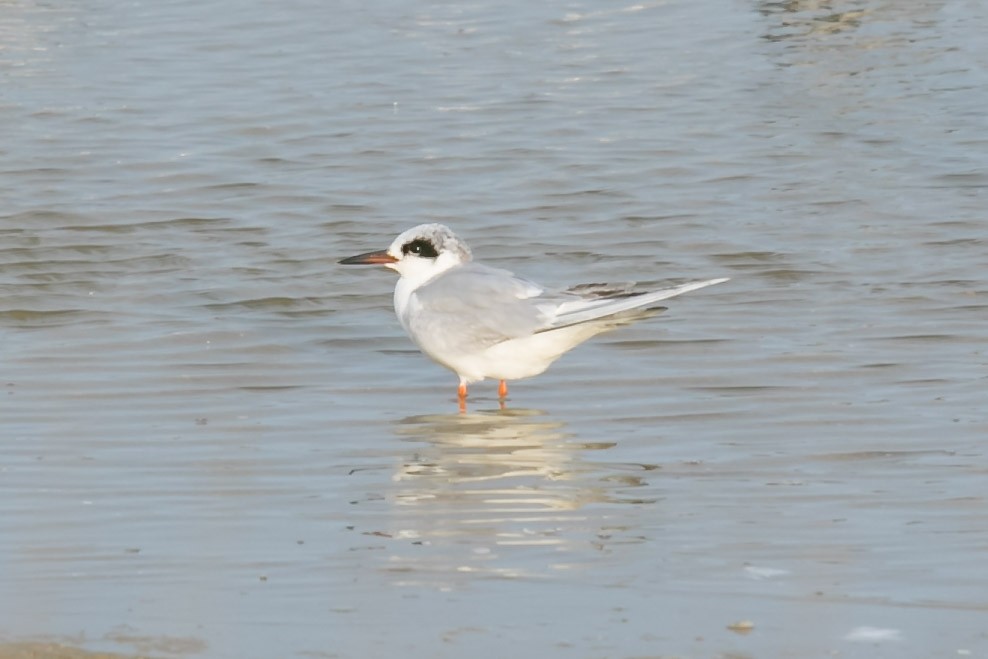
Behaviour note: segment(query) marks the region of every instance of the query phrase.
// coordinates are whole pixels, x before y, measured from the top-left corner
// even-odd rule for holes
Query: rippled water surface
[[[0,334],[0,657],[88,656],[89,651],[160,657],[983,657],[988,650],[988,194],[988,9],[965,0],[879,0],[601,3],[255,2],[12,2],[0,5]],[[337,266],[343,256],[385,247],[399,231],[426,220],[449,223],[481,259],[551,285],[732,277],[731,282],[672,300],[665,314],[587,343],[536,379],[513,383],[506,409],[498,409],[494,382],[474,385],[467,414],[457,414],[454,376],[417,354],[392,315],[390,272]]]

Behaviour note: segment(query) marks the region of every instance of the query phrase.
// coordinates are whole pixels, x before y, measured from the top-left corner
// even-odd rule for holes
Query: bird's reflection
[[[763,37],[769,41],[795,41],[812,43],[818,38],[828,39],[829,37],[857,31],[866,24],[908,22],[922,25],[932,23],[944,4],[944,0],[923,0],[907,3],[884,0],[759,0],[753,7],[768,20],[769,31]],[[886,31],[874,31],[861,37],[859,41],[839,42],[843,47],[858,47],[865,49],[899,44],[900,39],[889,39]]]
[[[390,566],[406,580],[418,584],[442,574],[442,580],[480,574],[487,577],[543,576],[554,570],[571,569],[617,543],[640,541],[633,527],[608,512],[611,504],[639,504],[653,501],[636,495],[652,466],[608,463],[591,459],[612,448],[615,443],[578,441],[561,422],[538,410],[511,409],[465,414],[412,416],[395,423],[394,432],[414,447],[393,475],[396,536],[423,548],[390,556]]]
[[[433,498],[437,486],[441,489],[470,483],[489,482],[511,479],[515,487],[534,487],[538,481],[566,480],[574,467],[574,446],[567,444],[563,423],[547,419],[541,411],[516,409],[485,413],[416,416],[403,419],[394,430],[399,435],[425,444],[404,467],[398,478],[419,485],[428,484],[430,492],[423,492],[427,498]],[[591,448],[604,449],[611,445],[598,445]]]
[[[764,37],[770,41],[804,38],[808,36],[834,34],[858,28],[873,10],[866,7],[867,3],[841,0],[789,0],[782,2],[764,0],[757,5],[759,12],[768,17],[774,18],[771,32]]]

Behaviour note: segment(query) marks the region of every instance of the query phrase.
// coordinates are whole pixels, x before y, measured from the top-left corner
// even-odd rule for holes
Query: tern
[[[500,380],[498,392],[502,404],[507,395],[507,381],[532,377],[540,374],[565,353],[594,336],[664,310],[656,302],[727,281],[728,277],[697,281],[659,290],[639,292],[623,287],[589,284],[554,292],[505,270],[473,262],[471,249],[444,224],[420,224],[400,234],[387,249],[365,253],[340,260],[340,264],[382,265],[400,274],[394,292],[394,309],[403,329],[423,353],[459,376],[458,398],[461,410],[465,409],[468,385],[488,378]]]

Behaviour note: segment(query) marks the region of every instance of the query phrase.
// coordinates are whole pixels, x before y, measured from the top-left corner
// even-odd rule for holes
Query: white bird
[[[459,376],[458,397],[463,410],[469,384],[488,378],[500,380],[499,395],[502,401],[507,395],[506,381],[531,377],[543,373],[555,360],[579,344],[596,335],[663,310],[656,302],[729,280],[722,278],[694,282],[650,292],[637,292],[596,284],[579,286],[556,293],[504,270],[473,262],[470,248],[447,227],[440,224],[421,224],[400,234],[387,249],[341,259],[340,264],[379,264],[399,272],[400,277],[394,290],[394,306],[399,322],[424,354]]]

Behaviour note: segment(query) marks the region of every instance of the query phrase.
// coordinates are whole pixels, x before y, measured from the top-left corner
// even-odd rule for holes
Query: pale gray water
[[[0,186],[0,387],[0,642],[59,641],[81,648],[168,657],[944,657],[988,654],[988,223],[988,8],[965,0],[594,3],[43,2],[23,0],[0,5]],[[456,415],[455,377],[414,352],[390,311],[391,273],[336,266],[337,258],[386,246],[398,231],[423,221],[447,221],[486,260],[548,284],[732,277],[732,282],[671,301],[669,313],[585,345],[538,378],[513,384],[508,412],[497,413],[494,382],[474,386],[468,415]]]

